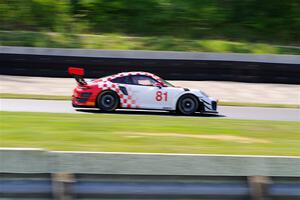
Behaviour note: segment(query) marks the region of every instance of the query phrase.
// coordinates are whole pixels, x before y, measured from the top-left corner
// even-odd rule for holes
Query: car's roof
[[[130,72],[122,72],[115,75],[121,76],[136,75],[144,75],[155,76],[155,75],[149,72],[139,71],[134,71]]]
[[[104,81],[109,81],[115,78],[120,77],[126,76],[137,75],[142,75],[149,76],[159,81],[160,79],[161,78],[151,73],[142,71],[133,71],[131,72],[123,72],[116,74],[101,78]]]

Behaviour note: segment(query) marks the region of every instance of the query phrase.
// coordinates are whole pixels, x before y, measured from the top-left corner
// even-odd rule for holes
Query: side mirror
[[[154,84],[155,87],[162,88],[164,86],[160,83],[158,82]]]

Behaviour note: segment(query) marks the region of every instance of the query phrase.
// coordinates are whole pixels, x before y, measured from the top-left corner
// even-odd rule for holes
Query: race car
[[[160,110],[171,111],[186,115],[192,115],[197,112],[202,113],[217,113],[217,100],[208,96],[206,93],[198,89],[193,89],[177,87],[157,76],[151,73],[145,72],[124,72],[89,81],[84,80],[84,68],[69,67],[68,71],[77,81],[78,85],[74,90],[72,97],[72,103],[73,107],[93,108],[98,108],[103,111],[110,112],[119,109],[127,109]]]

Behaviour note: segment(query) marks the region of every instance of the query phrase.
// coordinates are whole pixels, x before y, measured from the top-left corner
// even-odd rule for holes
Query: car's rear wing
[[[84,70],[83,68],[69,67],[68,70],[69,74],[74,77],[78,84],[82,85],[86,85],[87,84],[83,77],[84,75]]]

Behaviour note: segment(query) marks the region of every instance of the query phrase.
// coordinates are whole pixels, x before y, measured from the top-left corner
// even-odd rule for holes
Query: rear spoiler
[[[82,85],[86,85],[87,84],[83,77],[84,75],[84,70],[83,68],[69,67],[68,70],[69,74],[74,77],[78,84]]]

